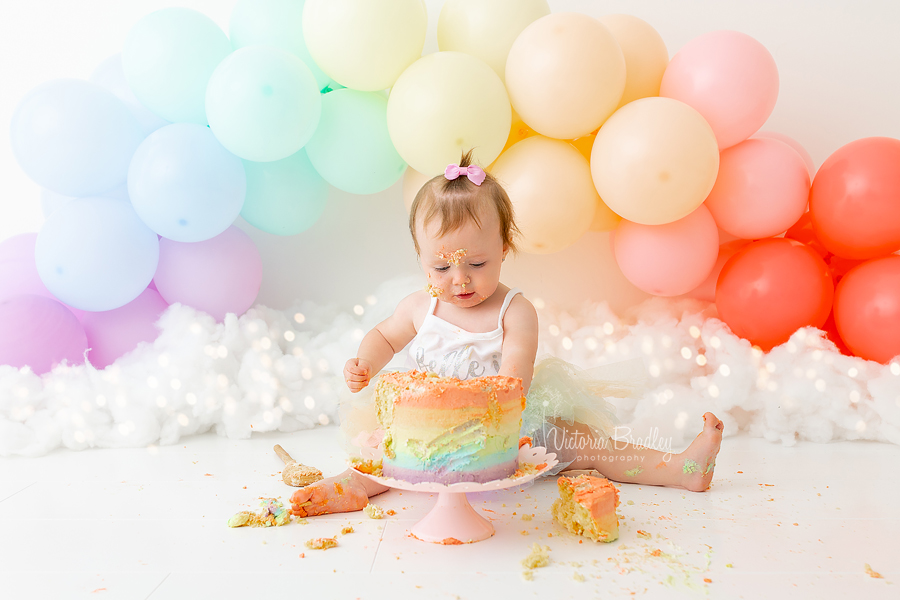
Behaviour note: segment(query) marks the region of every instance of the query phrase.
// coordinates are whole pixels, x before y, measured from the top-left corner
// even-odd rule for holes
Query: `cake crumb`
[[[878,578],[883,579],[884,577],[879,573],[873,570],[868,563],[864,563],[864,569],[867,575],[873,578]]]
[[[385,514],[392,516],[396,515],[396,511],[392,509],[388,509],[390,510],[385,511]]]
[[[521,518],[524,521],[531,521],[532,519],[532,515],[522,513]]]
[[[547,566],[550,564],[550,559],[549,554],[550,548],[547,546],[541,546],[540,544],[534,543],[531,548],[531,553],[522,562],[523,566],[529,569],[539,568]]]
[[[529,532],[526,530],[522,530],[521,533],[521,535],[525,535],[525,536],[529,535]]]
[[[650,539],[651,535],[647,532],[642,530],[637,530],[637,536],[643,539]]]
[[[345,535],[354,532],[354,529],[352,525],[347,525],[341,529],[341,534]]]
[[[533,581],[533,571],[529,570],[526,570],[522,572],[522,578],[527,581]]]
[[[308,540],[305,544],[308,548],[313,549],[328,550],[326,549],[337,547],[338,545],[337,539],[333,537],[331,538],[317,538]]]
[[[369,502],[363,510],[368,517],[372,519],[380,519],[384,518],[385,513],[384,509],[377,505],[370,503]]]
[[[573,574],[573,579],[580,582],[584,582],[585,581],[585,577],[580,573],[576,571]]]

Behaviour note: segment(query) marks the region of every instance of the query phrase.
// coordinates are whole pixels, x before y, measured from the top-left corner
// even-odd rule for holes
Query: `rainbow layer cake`
[[[444,483],[492,481],[513,475],[518,465],[518,447],[521,418],[525,403],[521,379],[502,376],[493,376],[462,380],[413,371],[382,374],[375,390],[378,419],[385,431],[382,475],[415,483],[424,481]]]
[[[617,490],[606,478],[592,477],[585,474],[574,478],[560,477],[557,482],[560,496],[553,504],[551,510],[554,517],[572,533],[585,536],[595,541],[611,542],[618,538],[618,518],[615,510],[619,503]]]

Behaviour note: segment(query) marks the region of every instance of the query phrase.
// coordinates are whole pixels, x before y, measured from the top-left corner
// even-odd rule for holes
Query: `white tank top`
[[[468,332],[434,315],[438,299],[432,298],[428,313],[409,347],[406,364],[407,369],[436,373],[440,376],[453,377],[463,380],[483,376],[499,374],[503,336],[503,319],[506,311],[514,296],[522,291],[515,287],[507,293],[499,313],[497,329],[489,332],[479,333]]]

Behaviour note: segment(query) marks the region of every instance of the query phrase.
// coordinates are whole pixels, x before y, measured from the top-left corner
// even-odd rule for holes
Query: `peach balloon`
[[[573,139],[587,134],[598,128],[615,110],[623,93],[626,79],[625,60],[621,49],[610,31],[594,17],[576,13],[557,13],[540,18],[524,29],[510,48],[506,68],[506,84],[513,107],[530,127],[542,135],[560,139]]]
[[[785,231],[796,223],[806,210],[810,186],[810,178],[802,158],[793,148],[781,141],[763,138],[746,140],[722,151],[717,180],[705,203],[719,227],[737,237],[745,239],[759,239],[776,235]]]
[[[522,120],[521,116],[512,108],[512,115],[510,132],[503,150],[504,151],[520,141],[538,134]]]
[[[407,167],[402,179],[402,194],[405,207],[408,213],[417,194],[423,185],[432,178],[418,172],[411,167]]]
[[[618,105],[620,107],[636,99],[659,95],[660,86],[663,75],[669,63],[669,55],[665,43],[659,33],[648,23],[634,16],[621,14],[599,16],[599,21],[609,29],[622,49],[626,65],[626,81],[624,91]]]
[[[639,289],[658,296],[674,296],[686,293],[694,289],[707,278],[716,262],[719,247],[717,227],[707,208],[701,205],[692,213],[677,221],[661,225],[643,225],[623,220],[615,231],[614,248],[616,261],[626,278]]]
[[[775,107],[779,86],[777,66],[772,56],[762,44],[747,34],[735,31],[714,31],[697,37],[685,44],[672,59],[661,81],[660,95],[685,102],[700,112],[714,130],[720,149],[725,149],[746,139],[763,125]]]
[[[696,288],[687,294],[690,297],[711,302],[715,302],[715,298],[716,286],[719,274],[727,261],[739,250],[751,242],[748,240],[739,239],[720,244],[715,265],[707,278]]]
[[[440,51],[460,51],[477,57],[486,62],[504,81],[507,57],[512,44],[524,28],[536,20],[552,13],[546,0],[480,0],[476,3],[469,0],[447,0],[442,7],[437,24],[437,40]]]
[[[815,177],[816,171],[815,163],[812,157],[809,153],[799,142],[787,135],[778,132],[768,131],[759,131],[749,139],[769,138],[781,141],[792,147],[802,158],[807,168],[811,180]]]
[[[673,222],[687,216],[702,204],[714,185],[719,165],[719,154],[714,133],[699,113],[684,103],[667,98],[654,97],[636,100],[621,108],[602,126],[595,139],[591,157],[591,169],[596,189],[609,208],[627,220],[646,225],[656,225]]]
[[[840,337],[855,354],[865,359],[885,363],[900,354],[900,256],[893,256],[867,261],[848,272],[837,286],[834,303],[834,316]]]
[[[541,254],[556,252],[570,246],[587,231],[592,221],[599,199],[591,181],[589,165],[580,153],[567,142],[539,136],[534,136],[519,142],[501,155],[493,166],[492,173],[504,186],[514,206],[517,224],[522,233],[520,248],[526,252]]]

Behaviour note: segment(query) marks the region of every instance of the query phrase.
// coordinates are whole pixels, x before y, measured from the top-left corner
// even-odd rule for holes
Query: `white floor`
[[[90,599],[308,598],[432,598],[569,597],[722,598],[831,597],[900,598],[900,475],[900,447],[874,443],[800,444],[790,449],[746,436],[724,440],[712,488],[704,494],[629,484],[620,485],[621,537],[612,544],[596,544],[565,532],[548,514],[556,492],[553,480],[543,480],[529,488],[470,495],[472,506],[492,520],[497,533],[487,541],[459,546],[430,545],[407,536],[409,527],[433,506],[434,496],[391,490],[374,501],[397,515],[373,521],[361,513],[328,515],[278,528],[227,528],[226,519],[238,511],[256,508],[258,497],[279,497],[286,502],[293,489],[283,485],[273,445],[280,442],[295,458],[332,474],[343,468],[344,458],[335,441],[336,429],[329,427],[289,434],[259,435],[243,442],[208,435],[187,439],[175,446],[120,450],[61,451],[38,459],[0,459],[0,599]],[[533,581],[524,580],[521,562],[535,541],[551,548],[552,565],[533,571]],[[338,537],[339,547],[324,551],[307,550],[303,543],[310,538],[335,535],[349,523],[356,531]],[[884,578],[867,575],[865,563]]]

